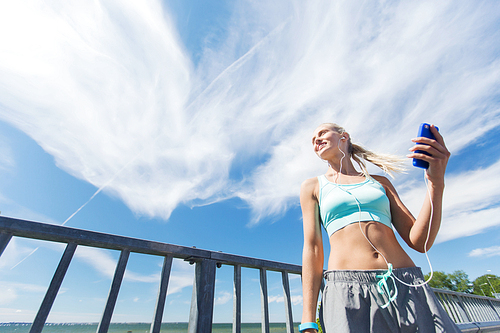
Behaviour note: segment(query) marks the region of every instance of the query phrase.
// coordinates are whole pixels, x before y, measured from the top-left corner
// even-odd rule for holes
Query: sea
[[[55,324],[46,324],[42,332],[45,333],[94,333],[97,331],[98,323],[65,323]],[[149,333],[151,324],[145,323],[111,323],[108,332],[111,333]],[[0,333],[28,333],[31,327],[31,323],[0,323]],[[188,329],[188,323],[162,323],[161,330],[162,333],[186,333]],[[241,323],[241,333],[261,333],[262,329],[260,323]],[[212,333],[232,333],[232,323],[214,323],[212,326]],[[286,327],[285,323],[270,323],[270,333],[286,333]],[[294,326],[294,331],[298,332],[298,322]]]

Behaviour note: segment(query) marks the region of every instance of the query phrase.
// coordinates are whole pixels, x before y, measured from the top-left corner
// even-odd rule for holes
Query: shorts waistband
[[[376,277],[379,276],[387,272],[387,270],[333,270],[324,272],[324,277],[326,281],[348,282],[367,283],[377,283],[380,279]],[[392,274],[403,281],[407,280],[406,281],[415,283],[419,280],[424,283],[424,278],[420,267],[409,267],[407,268],[401,268],[393,269]]]

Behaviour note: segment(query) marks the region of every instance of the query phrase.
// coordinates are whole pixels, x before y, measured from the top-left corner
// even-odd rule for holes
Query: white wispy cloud
[[[500,15],[493,2],[439,1],[400,2],[320,1],[309,3],[298,1],[238,1],[228,27],[227,40],[214,49],[205,49],[196,69],[180,40],[167,10],[154,0],[143,2],[102,0],[89,3],[72,1],[45,3],[33,0],[3,3],[0,12],[0,118],[18,127],[32,137],[55,158],[58,166],[100,188],[112,179],[105,190],[118,196],[136,213],[167,218],[179,203],[204,204],[234,196],[244,199],[253,210],[253,224],[266,216],[280,213],[297,203],[300,183],[306,178],[322,173],[326,167],[313,155],[309,145],[311,132],[321,122],[334,121],[344,125],[355,141],[382,152],[405,154],[419,123],[425,121],[439,124],[451,151],[458,152],[499,124],[499,108],[495,101],[500,81],[500,66],[497,22]],[[453,236],[444,222],[442,240],[484,230],[482,225]],[[230,179],[230,169],[243,166],[249,171],[242,178]],[[416,171],[398,179],[398,184],[404,185],[416,176]],[[482,195],[482,190],[475,186],[468,195]]]
[[[36,241],[21,239],[16,237],[12,237],[7,246],[2,254],[0,262],[0,270],[11,270],[15,267],[28,256],[36,250],[37,245]]]
[[[307,64],[308,71],[296,78],[283,80],[283,85],[291,86],[278,100],[295,101],[300,111],[295,119],[292,110],[283,112],[295,125],[284,124],[289,130],[272,148],[269,160],[257,169],[242,197],[250,201],[256,213],[278,212],[288,203],[296,203],[300,182],[306,178],[324,172],[326,166],[314,161],[308,145],[313,128],[323,121],[335,121],[345,126],[355,141],[360,142],[377,151],[405,154],[419,122],[423,120],[439,124],[451,150],[457,152],[498,124],[498,105],[488,102],[492,87],[498,87],[499,61],[490,55],[479,58],[472,44],[484,42],[486,30],[474,37],[470,36],[481,27],[486,29],[483,19],[488,20],[488,14],[466,6],[459,9],[447,1],[435,6],[427,2],[377,8],[361,6],[356,16],[352,14],[353,8],[347,4],[330,8],[323,8],[324,16],[320,15],[313,9],[305,9],[301,17],[306,22],[321,22],[305,27],[304,35],[315,38],[301,40],[300,35],[295,41],[296,50],[287,50],[292,53],[308,50],[299,63],[282,54],[282,61],[287,63],[288,73],[299,74],[297,66]],[[399,177],[398,182],[403,184],[417,175],[412,169],[408,176]],[[459,26],[466,22],[475,28],[470,31]],[[321,51],[329,52],[330,57],[321,57]],[[343,22],[342,17],[349,18],[350,22]],[[304,92],[291,89],[307,88]],[[302,128],[308,128],[309,133],[303,133]],[[458,45],[466,48],[459,52]],[[280,92],[274,88],[270,94]],[[301,103],[305,91],[305,102]],[[318,25],[323,29],[313,29]],[[473,37],[469,41],[464,36]],[[319,47],[315,42],[323,43]]]
[[[47,291],[47,286],[24,283],[19,283],[8,281],[1,281],[0,286],[0,305],[6,305],[11,303],[16,300],[19,296],[19,294],[43,294]]]
[[[291,295],[291,303],[294,305],[302,304],[303,298],[301,294],[302,293],[299,294]],[[284,296],[279,296],[273,295],[275,296],[269,296],[268,299],[269,303],[275,302],[278,303],[284,303]]]
[[[273,303],[274,302],[279,303],[283,303],[284,301],[284,297],[282,296],[269,296],[268,299],[269,303]]]
[[[1,307],[0,310],[0,320],[2,320],[2,322],[28,322],[33,320],[33,319],[36,315],[36,310],[34,310],[28,309],[30,310],[15,308],[7,308]]]
[[[500,246],[491,246],[493,247],[485,248],[480,248],[472,250],[468,255],[470,257],[485,257],[500,256]]]
[[[293,295],[291,296],[292,304],[295,305],[302,304],[303,302],[303,298],[301,294],[297,294],[299,295]]]
[[[55,224],[61,224],[56,221],[50,217],[46,215],[32,210],[7,197],[3,196],[0,192],[0,204],[2,207],[1,214],[4,216],[8,216],[23,219],[34,221],[43,221],[44,223]]]
[[[15,160],[10,146],[9,141],[6,137],[0,134],[0,169],[5,170],[9,170],[15,167]]]
[[[0,286],[0,305],[8,304],[14,300],[18,297],[15,289],[8,285],[10,284],[2,283]]]
[[[29,134],[48,152],[54,156],[58,165],[65,170],[98,186],[104,184],[124,166],[140,154],[135,164],[110,187],[129,203],[127,196],[134,192],[137,199],[143,197],[136,191],[143,187],[123,182],[132,174],[139,172],[139,183],[147,182],[146,191],[156,192],[161,187],[152,185],[167,181],[176,184],[173,170],[183,169],[174,160],[181,157],[175,155],[182,143],[179,130],[185,129],[182,107],[189,92],[189,63],[171,25],[171,21],[158,1],[132,2],[99,1],[83,4],[73,1],[48,4],[42,1],[21,1],[12,4],[3,3],[0,21],[3,41],[0,50],[2,80],[0,84],[1,117]],[[161,216],[165,207],[168,212],[179,202],[179,195],[168,197],[165,192],[160,195],[162,204],[151,212]],[[138,211],[144,209],[138,201]],[[168,142],[168,146],[162,146],[160,142]],[[150,181],[141,178],[144,173]],[[171,187],[169,193],[176,192]]]
[[[225,304],[231,300],[232,300],[233,296],[233,294],[227,291],[222,291],[218,292],[214,300],[215,304],[216,305],[220,305]]]
[[[168,295],[174,294],[180,292],[187,287],[192,287],[194,279],[194,265],[191,265],[187,262],[180,260],[174,260],[172,264],[172,270],[169,282],[167,294]]]
[[[76,251],[74,256],[78,259],[84,261],[101,274],[110,279],[112,279],[114,275],[115,270],[117,263],[117,259],[112,256],[109,251],[97,248],[83,246],[79,246]]]

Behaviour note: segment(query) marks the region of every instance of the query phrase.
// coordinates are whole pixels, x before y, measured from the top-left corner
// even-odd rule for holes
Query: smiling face
[[[313,135],[312,142],[314,151],[320,158],[324,159],[328,159],[327,152],[333,150],[332,148],[338,149],[342,133],[345,133],[342,128],[334,124],[322,124],[315,130]]]

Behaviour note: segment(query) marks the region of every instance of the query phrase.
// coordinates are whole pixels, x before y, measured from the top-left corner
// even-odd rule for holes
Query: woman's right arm
[[[312,178],[305,181],[301,187],[300,200],[303,218],[304,244],[303,249],[302,272],[303,308],[302,323],[309,322],[316,322],[316,318],[317,302],[322,279],[324,259],[323,246],[317,194],[319,190],[319,186],[317,178]],[[308,332],[316,332],[313,328],[305,331]]]

